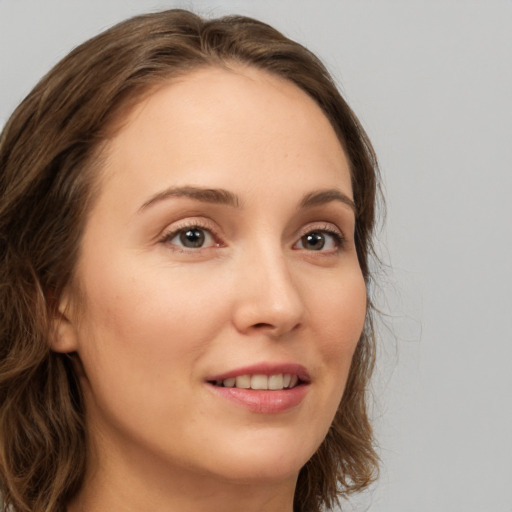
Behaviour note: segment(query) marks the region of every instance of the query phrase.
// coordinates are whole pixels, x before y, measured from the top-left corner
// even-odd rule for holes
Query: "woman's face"
[[[292,480],[323,441],[342,396],[352,357],[362,330],[366,307],[366,292],[354,244],[354,216],[349,165],[331,125],[313,100],[291,83],[251,68],[200,70],[159,88],[132,111],[108,145],[99,193],[87,222],[75,279],[85,299],[73,308],[73,297],[65,297],[71,304],[55,350],[77,351],[83,367],[80,377],[85,396],[87,425],[99,468],[121,471],[154,471],[155,479],[167,470],[233,481]]]

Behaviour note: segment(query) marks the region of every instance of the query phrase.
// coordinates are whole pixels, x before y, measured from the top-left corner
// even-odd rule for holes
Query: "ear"
[[[68,291],[64,291],[58,302],[58,308],[55,309],[52,320],[52,333],[50,339],[50,347],[53,351],[61,353],[67,353],[76,351],[78,347],[78,340],[74,316],[71,305],[70,295]]]

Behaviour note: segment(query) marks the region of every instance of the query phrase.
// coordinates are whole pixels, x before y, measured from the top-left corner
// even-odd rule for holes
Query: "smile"
[[[231,370],[222,374],[213,375],[207,378],[206,381],[211,392],[234,405],[259,414],[276,414],[285,412],[300,405],[310,390],[311,378],[305,367],[299,364],[291,363],[278,364],[272,363],[262,363]]]
[[[283,373],[273,374],[274,375],[255,374],[253,375],[247,374],[215,381],[213,384],[217,386],[228,388],[250,389],[255,390],[278,390],[291,389],[297,386],[301,382],[299,378],[296,374]]]

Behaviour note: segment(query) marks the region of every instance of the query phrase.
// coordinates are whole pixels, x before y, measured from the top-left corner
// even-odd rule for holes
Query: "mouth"
[[[230,377],[222,379],[210,380],[208,382],[216,387],[260,390],[279,391],[292,389],[300,385],[306,383],[296,373],[276,373],[271,375],[261,374],[245,374],[234,377]]]
[[[236,405],[258,414],[278,414],[294,409],[300,405],[309,393],[311,381],[310,375],[303,365],[292,363],[277,364],[273,363],[261,363],[232,370],[225,373],[207,377],[206,382],[214,395],[221,397]]]

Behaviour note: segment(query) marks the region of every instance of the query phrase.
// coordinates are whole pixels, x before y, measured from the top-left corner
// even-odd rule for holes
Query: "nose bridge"
[[[241,255],[239,271],[243,276],[238,294],[238,302],[235,314],[235,321],[240,330],[266,331],[273,335],[281,335],[294,329],[302,322],[305,310],[303,300],[291,267],[291,262],[286,256],[280,243],[267,240],[265,242],[261,241],[252,243]]]

